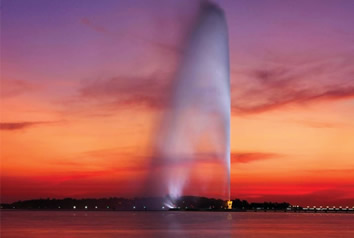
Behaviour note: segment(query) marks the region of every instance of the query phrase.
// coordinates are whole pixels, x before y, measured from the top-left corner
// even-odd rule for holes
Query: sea
[[[87,238],[96,237],[148,237],[231,237],[243,238],[258,237],[270,237],[274,238],[281,237],[329,237],[354,238],[354,213],[305,213],[283,212],[209,212],[163,211],[159,212],[147,211],[126,212],[118,211],[33,211],[1,210],[1,238],[12,237],[22,237],[26,238],[33,237],[83,237]]]

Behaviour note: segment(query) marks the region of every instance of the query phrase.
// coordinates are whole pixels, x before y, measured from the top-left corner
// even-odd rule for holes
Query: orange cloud
[[[327,63],[317,62],[316,64],[308,66],[304,65],[289,65],[272,67],[268,69],[252,69],[241,75],[236,74],[231,87],[232,97],[232,112],[237,115],[254,114],[261,113],[281,108],[288,105],[303,105],[325,101],[333,101],[354,98],[354,82],[346,79],[351,77],[351,71],[346,67],[341,68],[337,66],[333,66],[331,62]],[[78,89],[79,101],[86,100],[86,102],[95,103],[101,107],[110,109],[125,106],[141,106],[149,108],[158,109],[166,107],[166,96],[172,93],[171,88],[173,85],[173,72],[169,73],[156,73],[143,77],[119,76],[83,81],[82,86]],[[238,77],[247,77],[247,83],[238,83]]]
[[[40,125],[52,123],[54,122],[44,121],[38,121],[36,122],[0,122],[0,130],[20,130],[35,126]]]
[[[9,79],[1,79],[1,88],[0,86],[1,97],[11,97],[16,96],[25,92],[30,91],[36,90],[39,86],[35,84],[25,80]]]
[[[254,68],[240,73],[236,73],[236,77],[232,85],[233,96],[234,100],[232,107],[233,113],[248,114],[260,113],[280,108],[290,104],[301,105],[323,101],[328,101],[346,99],[354,97],[354,81],[348,79],[353,77],[351,65],[354,63],[354,58],[343,55],[337,59],[326,59],[319,61],[308,63],[309,62],[294,64],[278,63],[267,68],[260,69]],[[239,77],[246,77],[247,81],[242,84],[237,84]],[[336,62],[340,60],[341,64]]]
[[[318,101],[347,99],[348,98],[354,98],[354,87],[350,87],[346,88],[338,87],[339,88],[329,89],[331,88],[326,89],[322,92],[318,92],[312,89],[307,89],[296,91],[290,90],[286,90],[286,88],[281,88],[282,92],[279,94],[274,94],[271,99],[265,101],[256,105],[248,106],[237,105],[232,107],[233,113],[249,114],[260,113],[280,108],[280,107],[291,104],[301,104],[312,103]]]
[[[250,153],[231,153],[231,162],[234,163],[250,163],[252,162],[266,160],[276,158],[280,156],[279,154],[271,153],[252,152]]]
[[[92,80],[88,80],[82,83],[82,86],[79,90],[80,101],[85,100],[89,102],[97,103],[101,106],[112,107],[116,108],[117,107],[137,105],[144,106],[150,108],[160,108],[164,106],[165,98],[168,88],[165,78],[169,78],[169,75],[163,75],[155,74],[148,77],[144,77],[140,78],[136,77],[116,77]]]

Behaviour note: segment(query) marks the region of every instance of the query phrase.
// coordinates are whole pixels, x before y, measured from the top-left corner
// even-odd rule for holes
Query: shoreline
[[[94,209],[96,210],[90,209],[85,210],[83,209],[75,209],[77,210],[69,209],[0,209],[0,213],[2,211],[10,211],[14,212],[19,211],[24,212],[22,211],[44,212],[165,212],[163,213],[172,212],[214,212],[218,213],[222,212],[235,213],[285,213],[296,214],[301,213],[306,214],[339,214],[337,213],[344,214],[354,214],[354,210],[344,210],[332,211],[334,210],[328,211],[295,211],[273,210],[256,210],[258,211],[252,210],[209,210],[114,210],[106,209],[108,210],[100,209]]]

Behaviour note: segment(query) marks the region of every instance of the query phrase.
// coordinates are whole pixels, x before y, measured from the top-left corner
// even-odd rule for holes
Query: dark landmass
[[[71,198],[59,199],[40,199],[21,201],[8,204],[1,204],[1,209],[23,209],[46,210],[94,210],[115,210],[120,211],[143,210],[167,210],[171,209],[176,210],[225,210],[227,206],[227,201],[223,200],[203,197],[185,196],[175,201],[174,207],[167,207],[165,204],[166,199],[161,197],[139,198],[130,199],[111,197],[113,198],[87,199],[75,199]],[[288,209],[290,205],[289,203],[274,203],[270,202],[258,203],[250,203],[245,200],[234,199],[233,202],[233,210],[248,210],[257,209],[280,210]]]
[[[299,206],[293,206],[290,204],[285,202],[281,203],[272,202],[254,203],[249,203],[247,200],[233,199],[232,210],[227,210],[227,201],[225,200],[202,197],[190,196],[183,196],[175,202],[174,207],[167,207],[165,204],[166,198],[160,197],[136,198],[131,199],[111,197],[113,198],[107,198],[91,199],[93,198],[81,199],[66,198],[64,199],[38,199],[22,201],[18,201],[13,203],[5,204],[0,205],[0,209],[23,210],[56,210],[109,211],[165,211],[169,210],[180,211],[233,211],[237,212],[248,211],[264,211],[305,212],[354,212],[354,208],[342,207],[323,208],[321,207],[304,208]]]

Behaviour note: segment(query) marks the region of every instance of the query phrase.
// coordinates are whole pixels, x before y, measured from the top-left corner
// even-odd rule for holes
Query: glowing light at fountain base
[[[234,203],[230,200],[228,200],[227,203],[227,209],[231,210],[232,208],[232,203]]]

